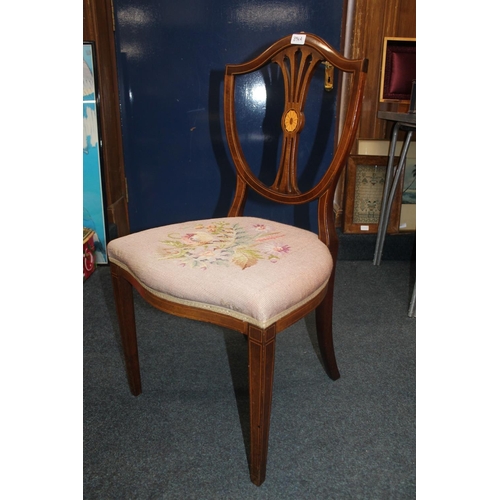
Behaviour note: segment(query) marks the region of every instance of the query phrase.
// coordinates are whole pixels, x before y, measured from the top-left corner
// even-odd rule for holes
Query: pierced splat
[[[299,135],[305,123],[305,117],[303,113],[308,89],[315,67],[323,60],[317,52],[308,47],[293,46],[279,54],[271,60],[279,65],[283,75],[285,95],[285,106],[282,120],[283,140],[278,172],[272,188],[282,193],[301,194],[297,182],[297,155],[299,139]]]
[[[310,81],[314,70],[318,63],[323,60],[320,54],[308,47],[294,46],[282,52],[271,60],[278,64],[283,72],[285,91],[285,97],[286,105],[296,105],[302,112]]]

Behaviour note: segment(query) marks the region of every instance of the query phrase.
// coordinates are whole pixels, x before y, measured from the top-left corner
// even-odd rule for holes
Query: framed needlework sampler
[[[354,155],[349,157],[347,167],[343,229],[344,233],[358,234],[365,233],[377,233],[387,166],[388,160],[387,156]],[[389,233],[395,233],[399,232],[400,215],[402,198],[402,185],[403,177],[402,175],[392,205],[387,231]],[[396,168],[399,160],[398,158],[394,158],[394,168]]]

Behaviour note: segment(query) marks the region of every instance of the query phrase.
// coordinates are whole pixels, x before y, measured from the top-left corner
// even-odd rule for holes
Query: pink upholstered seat
[[[249,217],[234,217],[194,221],[155,228],[114,240],[108,245],[109,259],[129,272],[154,295],[177,302],[230,315],[261,327],[265,328],[321,292],[327,284],[333,267],[331,254],[326,245],[319,240],[316,234],[294,227],[262,219]]]

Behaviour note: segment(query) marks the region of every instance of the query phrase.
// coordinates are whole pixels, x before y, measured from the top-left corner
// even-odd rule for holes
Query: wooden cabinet
[[[379,103],[379,86],[381,70],[383,45],[384,36],[416,38],[416,0],[356,0],[353,18],[353,30],[351,44],[351,57],[356,58],[365,57],[369,59],[369,67],[358,137],[362,139],[389,139],[391,130],[392,124],[377,118],[378,110],[397,111],[399,105],[392,103]]]
[[[403,111],[398,103],[390,102],[380,102],[380,82],[383,54],[384,37],[393,37],[416,38],[416,0],[352,0],[352,26],[350,34],[345,42],[350,57],[357,59],[365,57],[369,59],[369,65],[359,126],[357,135],[358,143],[354,145],[351,156],[359,154],[358,148],[359,140],[387,141],[387,154],[379,150],[376,155],[388,155],[388,141],[390,140],[393,123],[377,117],[378,111]],[[344,191],[336,194],[334,209],[337,214],[337,225],[341,225],[345,212],[353,209],[344,205],[354,198],[347,196],[346,176],[344,174]]]

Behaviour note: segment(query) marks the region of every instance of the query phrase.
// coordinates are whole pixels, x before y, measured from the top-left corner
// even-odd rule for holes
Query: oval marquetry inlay
[[[289,132],[293,132],[296,128],[298,124],[298,116],[297,112],[293,109],[290,109],[286,114],[284,119],[284,123],[285,129]]]

